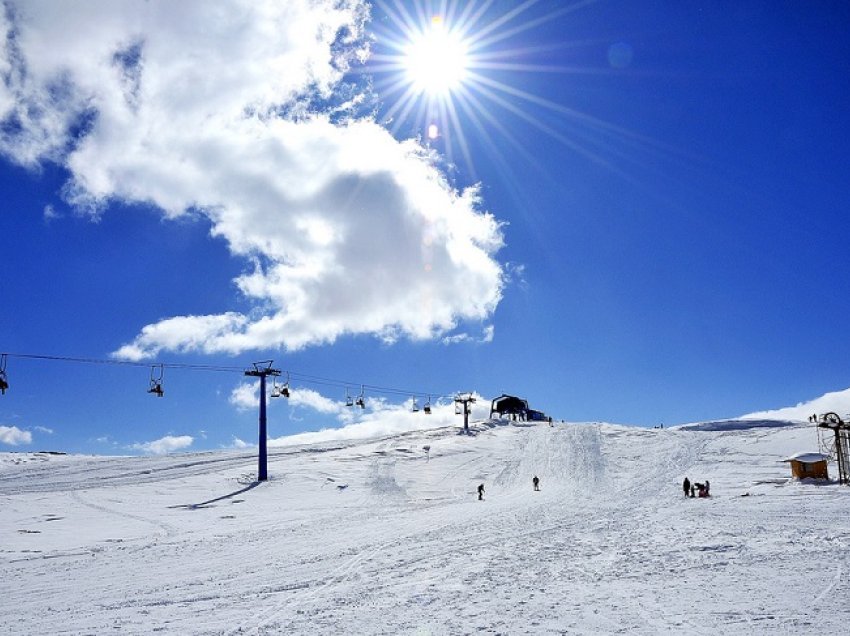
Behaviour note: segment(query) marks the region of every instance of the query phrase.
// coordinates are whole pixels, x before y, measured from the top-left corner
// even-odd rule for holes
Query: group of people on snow
[[[708,479],[703,483],[691,483],[688,477],[685,477],[682,486],[685,497],[693,497],[697,496],[701,498],[710,496],[710,483]]]

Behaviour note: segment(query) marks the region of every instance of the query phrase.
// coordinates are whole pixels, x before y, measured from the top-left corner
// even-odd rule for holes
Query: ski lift
[[[281,386],[277,385],[276,380],[273,379],[273,385],[270,393],[270,397],[273,398],[277,398],[281,396],[282,395],[281,390]]]
[[[5,354],[0,355],[0,394],[4,394],[9,387],[9,385],[6,373],[7,354],[3,353]]]
[[[412,401],[412,412],[414,412],[414,413],[419,411],[419,407],[417,403],[416,398],[417,397],[413,396]]]
[[[463,409],[460,402],[456,401],[455,404],[455,415],[459,415],[463,414]]]
[[[346,389],[346,398],[345,405],[349,407],[353,406],[354,405],[354,401],[352,397],[350,395],[347,388]]]
[[[365,409],[365,405],[364,388],[362,384],[361,386],[361,390],[360,394],[356,400],[356,405],[362,409]]]
[[[282,397],[289,398],[291,394],[290,387],[289,388],[290,376],[288,371],[287,373],[287,379],[285,383],[280,387],[280,393]]]
[[[287,371],[287,378],[286,382],[282,385],[278,385],[273,378],[273,386],[271,392],[270,397],[274,398],[281,397],[290,398],[289,379],[289,374]]]
[[[154,394],[159,397],[163,397],[164,393],[162,386],[162,383],[164,375],[164,365],[160,364],[159,367],[159,371],[157,374],[157,365],[151,366],[151,371],[150,386],[148,393]]]
[[[431,409],[430,396],[428,396],[428,400],[426,402],[423,407],[423,411],[426,415],[431,413]]]

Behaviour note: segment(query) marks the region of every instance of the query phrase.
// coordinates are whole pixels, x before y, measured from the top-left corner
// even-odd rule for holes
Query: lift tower
[[[834,456],[838,465],[839,479],[840,484],[850,485],[850,423],[844,422],[839,415],[833,412],[829,412],[821,416],[818,425],[819,428],[832,430],[834,434]]]
[[[271,376],[275,377],[281,375],[281,371],[277,369],[272,368],[272,359],[253,363],[253,368],[245,371],[245,376],[256,377],[260,378],[259,428],[258,480],[259,482],[267,480],[267,430],[266,407],[266,377]]]
[[[464,414],[464,431],[467,435],[469,432],[469,428],[468,423],[470,410],[468,406],[476,401],[472,393],[458,394],[454,400],[456,407],[456,414]],[[461,409],[461,404],[462,406],[462,412]]]

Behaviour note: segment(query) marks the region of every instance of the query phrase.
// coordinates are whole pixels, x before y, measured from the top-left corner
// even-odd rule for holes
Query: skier
[[[478,500],[483,500],[484,490],[484,484],[480,484],[478,487]]]
[[[710,488],[710,484],[709,480],[706,480],[704,486],[704,496],[709,498],[710,494],[709,490]]]
[[[539,478],[535,475],[533,478],[533,486],[535,491],[539,491]]]
[[[682,487],[683,487],[684,495],[687,498],[691,489],[691,483],[687,476],[686,478],[685,476]]]

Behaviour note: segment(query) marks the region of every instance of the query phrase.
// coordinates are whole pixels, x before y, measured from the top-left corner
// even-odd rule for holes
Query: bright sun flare
[[[460,34],[449,31],[443,24],[439,17],[433,17],[430,27],[412,39],[404,52],[404,65],[408,79],[418,91],[432,95],[448,93],[460,86],[466,76],[467,64],[467,46]]]

